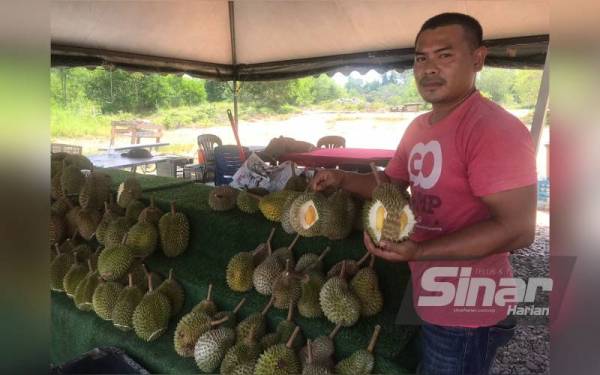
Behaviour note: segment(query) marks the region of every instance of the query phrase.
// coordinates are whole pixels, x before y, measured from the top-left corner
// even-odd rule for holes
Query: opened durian
[[[372,194],[372,200],[365,203],[363,210],[363,225],[373,242],[377,245],[383,240],[394,242],[399,242],[408,238],[412,232],[416,223],[415,217],[408,204],[405,194],[396,185],[389,183],[381,183],[378,173],[373,166],[372,166],[377,185]]]
[[[321,235],[322,223],[327,220],[326,218],[329,214],[327,200],[321,193],[306,192],[299,195],[293,202],[290,207],[290,223],[295,232],[305,237],[309,237]]]

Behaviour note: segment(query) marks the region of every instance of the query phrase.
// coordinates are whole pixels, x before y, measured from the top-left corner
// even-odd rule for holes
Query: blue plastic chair
[[[214,150],[215,164],[215,177],[214,181],[216,186],[228,184],[232,181],[233,176],[241,166],[245,160],[241,160],[237,145],[225,145],[221,146],[217,146]],[[246,159],[250,154],[248,147],[243,147],[244,152]]]

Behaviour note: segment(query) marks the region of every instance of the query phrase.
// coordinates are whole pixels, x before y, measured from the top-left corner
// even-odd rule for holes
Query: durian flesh
[[[399,210],[394,207],[387,207],[379,200],[374,200],[369,204],[365,205],[367,220],[366,226],[371,237],[376,244],[383,240],[389,240],[394,242],[398,242],[407,238],[413,231],[416,221],[413,213],[408,205]]]

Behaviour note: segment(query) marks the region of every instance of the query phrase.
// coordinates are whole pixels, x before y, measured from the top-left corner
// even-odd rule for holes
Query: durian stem
[[[129,273],[128,276],[128,285],[129,287],[133,287],[133,277],[132,273]]]
[[[169,280],[170,282],[173,278],[172,276],[173,274],[173,270],[172,267],[169,271],[168,281]]]
[[[358,265],[359,267],[368,259],[371,254],[372,253],[367,252],[357,263],[357,267]]]
[[[372,353],[376,344],[378,337],[380,333],[381,327],[380,325],[376,325],[375,329],[372,336],[369,344],[367,350],[370,353]]]
[[[253,193],[247,192],[247,195],[259,201],[264,197],[261,196]]]
[[[90,272],[94,271],[93,270],[91,259],[88,259],[87,261],[88,267]]]
[[[378,187],[381,183],[379,173],[374,162],[372,162],[369,164],[370,166],[376,182],[376,184]]]
[[[307,364],[311,365],[313,361],[313,359],[312,346],[311,348],[312,343],[311,339],[307,339],[307,354],[308,358],[307,360]]]
[[[267,242],[269,245],[273,237],[276,230],[276,227],[273,227],[268,237]]]
[[[175,215],[176,212],[175,207],[175,201],[171,201],[170,203],[171,213],[173,215]]]
[[[369,267],[368,265],[369,268],[373,269],[375,260],[375,257],[372,253],[371,256],[369,263]]]
[[[246,298],[245,297],[240,300],[240,301],[236,306],[233,311],[234,314],[237,314],[241,308],[245,303],[246,302]]]
[[[128,232],[126,232],[123,236],[121,244],[125,245],[126,242],[128,237]]]
[[[330,246],[327,246],[322,252],[318,258],[319,261],[322,261],[326,255],[330,252],[331,249]]]
[[[291,301],[290,300],[288,308],[287,321],[292,322],[294,309],[294,303]]]
[[[147,273],[147,275],[148,289],[149,292],[153,291],[152,280],[152,279],[149,273]]]
[[[297,325],[287,342],[286,345],[287,348],[290,349],[292,348],[292,344],[298,334],[300,330],[300,327],[298,326]]]
[[[211,321],[210,323],[211,327],[214,327],[224,323],[229,320],[229,317],[231,316],[226,316],[220,319],[215,321]]]
[[[297,234],[292,242],[288,247],[289,251],[290,249],[291,251],[297,242],[300,236],[300,234]]]
[[[53,244],[55,245],[54,248],[57,254],[57,255],[61,255],[60,249],[58,243]]]
[[[213,284],[211,284],[213,283],[209,284],[207,294],[206,300],[209,301],[213,300],[212,299],[212,294]]]
[[[104,201],[104,210],[106,214],[109,210],[108,202],[106,201]]]
[[[339,331],[342,327],[342,324],[340,323],[338,323],[330,333],[328,336],[331,340],[333,340]]]
[[[142,263],[142,267],[147,278],[149,276],[149,272],[146,265],[144,264],[146,263]]]
[[[345,275],[346,267],[346,262],[344,259],[342,262],[342,265],[340,273],[340,278],[344,279]]]
[[[290,271],[290,259],[286,259],[285,271],[285,275],[289,275]]]
[[[266,315],[273,304],[274,302],[274,296],[272,296],[267,304],[264,308],[261,313],[262,316],[264,316]]]

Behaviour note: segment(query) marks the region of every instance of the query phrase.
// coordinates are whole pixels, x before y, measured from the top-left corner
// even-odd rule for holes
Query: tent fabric
[[[423,22],[431,16],[442,12],[453,11],[469,14],[480,20],[484,30],[484,39],[495,47],[490,51],[489,66],[542,67],[549,39],[549,21],[548,0],[460,1],[439,0],[433,1],[398,0],[348,1],[341,0],[307,1],[234,1],[234,13],[236,65],[232,63],[229,5],[227,1],[85,1],[61,0],[52,2],[51,19],[52,62],[54,66],[85,66],[112,65],[124,68],[160,72],[184,72],[193,75],[220,79],[257,80],[291,78],[333,71],[405,69],[411,67],[414,38]]]

